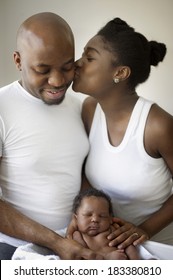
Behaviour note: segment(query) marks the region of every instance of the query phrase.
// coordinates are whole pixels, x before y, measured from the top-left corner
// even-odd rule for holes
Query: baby
[[[123,260],[127,259],[134,260],[140,259],[137,249],[132,245],[128,246],[125,250],[115,249],[117,248],[108,246],[109,241],[107,238],[108,234],[114,230],[112,223],[113,211],[110,197],[103,192],[95,189],[90,188],[76,196],[74,200],[73,207],[74,219],[75,217],[78,230],[73,233],[73,239],[80,243],[82,245],[102,255],[105,260]]]

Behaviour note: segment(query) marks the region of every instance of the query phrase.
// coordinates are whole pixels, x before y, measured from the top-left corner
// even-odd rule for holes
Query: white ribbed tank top
[[[153,213],[158,210],[171,194],[172,190],[172,176],[163,159],[161,158],[153,158],[146,153],[143,142],[145,125],[152,103],[152,102],[140,97],[134,107],[126,132],[122,141],[119,146],[115,147],[110,144],[107,131],[106,119],[104,113],[99,105],[97,105],[89,137],[91,146],[89,155],[86,164],[86,174],[88,179],[93,186],[98,189],[101,189],[110,195],[112,200],[115,215],[124,219],[137,225],[144,221]],[[166,231],[166,236],[161,233],[157,236],[157,241],[173,244],[173,225],[172,223]]]

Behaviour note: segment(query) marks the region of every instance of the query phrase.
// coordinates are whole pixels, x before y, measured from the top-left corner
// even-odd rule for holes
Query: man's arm
[[[0,201],[0,231],[5,234],[10,236],[31,242],[48,248],[54,251],[58,255],[59,255],[61,259],[100,259],[101,257],[97,254],[88,249],[83,247],[75,241],[70,239],[64,238],[59,235],[53,231],[38,223],[27,217],[12,207],[7,203],[1,200]]]

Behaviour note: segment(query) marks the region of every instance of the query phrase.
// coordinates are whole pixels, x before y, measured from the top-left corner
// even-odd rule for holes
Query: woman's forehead
[[[92,48],[99,47],[103,47],[104,45],[104,43],[102,37],[99,35],[95,35],[97,36],[92,37],[87,43],[85,47],[86,48],[91,47]]]

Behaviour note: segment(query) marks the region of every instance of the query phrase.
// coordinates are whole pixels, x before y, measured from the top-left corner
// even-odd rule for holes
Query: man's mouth
[[[53,99],[57,99],[62,97],[66,92],[66,87],[59,89],[45,90],[46,94],[50,97],[49,98]]]

